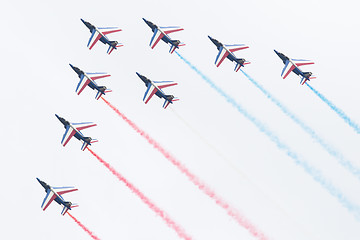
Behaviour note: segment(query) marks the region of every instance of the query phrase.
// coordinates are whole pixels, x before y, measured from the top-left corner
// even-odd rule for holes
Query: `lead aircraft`
[[[66,130],[64,134],[61,142],[65,148],[66,145],[73,136],[79,140],[84,143],[83,144],[81,150],[85,150],[87,146],[92,144],[90,143],[94,143],[99,141],[90,137],[85,137],[80,131],[87,128],[92,127],[97,125],[95,124],[90,122],[78,123],[71,123],[65,120],[64,118],[60,117],[56,114],[55,115],[64,126]]]
[[[108,54],[111,54],[111,52],[119,47],[123,46],[123,44],[119,43],[116,41],[111,41],[105,36],[108,34],[116,32],[122,31],[120,28],[116,27],[100,27],[98,28],[88,22],[87,22],[82,19],[81,20],[91,32],[91,36],[87,45],[91,51],[92,48],[99,40],[106,45],[108,43],[109,47],[107,51]]]
[[[234,71],[236,71],[236,72],[242,67],[247,64],[251,63],[242,58],[238,58],[232,53],[239,50],[243,50],[249,47],[243,44],[235,44],[231,45],[223,44],[217,40],[209,36],[208,36],[210,40],[214,43],[219,51],[219,52],[216,58],[215,63],[215,64],[218,68],[222,62],[223,62],[225,58],[227,58],[232,61],[236,64]]]
[[[95,81],[95,80],[107,77],[112,76],[106,73],[94,73],[84,72],[78,68],[73,66],[74,65],[69,64],[73,70],[77,73],[79,78],[80,78],[80,81],[77,86],[76,91],[78,95],[83,91],[86,86],[88,86],[92,89],[98,91],[95,98],[98,100],[102,95],[108,93],[113,91],[111,90],[106,88],[106,86],[98,86]]]
[[[152,97],[154,95],[158,96],[160,98],[164,98],[165,100],[164,105],[163,103],[163,108],[166,109],[170,102],[171,104],[175,101],[180,100],[172,95],[166,95],[162,90],[162,88],[173,86],[178,84],[172,81],[153,81],[140,74],[136,72],[140,79],[144,82],[147,89],[144,96],[143,101],[144,101],[146,105],[148,102]]]
[[[54,199],[59,205],[63,205],[63,209],[61,213],[63,216],[69,210],[70,210],[74,207],[78,207],[78,205],[64,200],[64,198],[60,195],[71,192],[79,190],[72,187],[52,187],[47,184],[39,179],[40,178],[36,178],[40,184],[44,187],[46,194],[46,195],[42,203],[41,208],[42,208],[44,212],[46,209],[51,203]]]
[[[151,39],[150,43],[150,47],[153,49],[161,39],[162,40],[166,43],[170,44],[170,51],[168,52],[172,53],[178,48],[185,45],[185,44],[180,42],[180,40],[173,40],[166,34],[168,34],[179,31],[184,30],[183,28],[175,26],[167,27],[159,27],[151,22],[143,18],[145,22],[151,29],[154,33]]]
[[[288,75],[289,75],[291,71],[300,76],[301,78],[300,84],[302,85],[311,79],[317,78],[313,76],[312,77],[312,72],[304,72],[300,70],[299,66],[314,64],[315,63],[309,60],[297,59],[291,59],[286,56],[283,54],[274,50],[276,54],[280,57],[285,65],[281,74],[284,80]]]

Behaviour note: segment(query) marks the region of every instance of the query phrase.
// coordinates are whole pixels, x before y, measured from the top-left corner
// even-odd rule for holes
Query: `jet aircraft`
[[[59,205],[63,205],[63,209],[61,213],[63,216],[69,210],[70,210],[74,207],[78,207],[78,205],[64,200],[64,198],[60,195],[70,192],[76,191],[79,190],[73,187],[52,187],[47,184],[39,179],[40,178],[36,178],[40,184],[44,187],[46,194],[46,195],[41,206],[44,212],[46,209],[51,203],[54,199]]]
[[[123,46],[123,44],[119,43],[116,41],[111,41],[105,36],[108,34],[116,32],[122,31],[120,28],[116,27],[104,27],[98,28],[88,22],[87,22],[82,19],[81,20],[91,32],[91,36],[87,45],[91,51],[92,48],[99,40],[106,45],[107,43],[109,47],[107,51],[108,54],[111,54],[111,52],[119,47]]]
[[[151,29],[154,33],[151,39],[150,43],[150,47],[153,49],[161,39],[162,40],[166,43],[170,44],[170,51],[168,52],[173,53],[178,47],[186,45],[182,43],[181,44],[180,40],[173,40],[166,34],[168,34],[179,31],[184,30],[183,28],[179,27],[172,26],[170,27],[160,27],[147,20],[143,18],[145,22]]]
[[[301,78],[300,84],[302,85],[311,79],[317,78],[313,76],[312,77],[312,72],[304,72],[300,70],[299,66],[314,64],[315,63],[309,60],[297,59],[291,59],[286,56],[283,54],[274,50],[275,52],[281,59],[285,65],[281,75],[284,79],[288,76],[291,71],[300,76]]]
[[[234,71],[238,72],[237,71],[241,68],[239,67],[244,67],[244,65],[251,63],[242,58],[236,58],[236,56],[232,53],[239,50],[243,50],[249,47],[243,44],[237,44],[229,45],[223,44],[217,40],[208,36],[210,40],[214,43],[219,51],[219,52],[216,58],[215,63],[215,64],[218,68],[222,62],[223,62],[225,58],[227,58],[232,61],[236,64]]]
[[[166,95],[162,90],[162,88],[173,86],[178,84],[172,81],[153,81],[140,74],[136,72],[140,79],[144,82],[147,89],[144,96],[143,101],[147,104],[154,94],[160,98],[164,98],[165,100],[163,107],[165,110],[169,103],[173,103],[175,101],[180,100],[172,95]]]
[[[80,78],[80,81],[77,86],[76,91],[78,95],[83,91],[86,86],[88,86],[92,89],[98,91],[95,98],[98,100],[102,95],[113,91],[109,89],[108,89],[104,86],[98,86],[95,81],[95,80],[111,76],[111,75],[104,73],[92,73],[84,72],[78,68],[73,66],[74,65],[69,64],[73,70],[77,73],[79,78]]]
[[[56,114],[55,115],[64,126],[66,130],[63,136],[61,143],[65,146],[73,136],[79,140],[84,143],[83,144],[81,150],[85,150],[87,146],[92,144],[91,143],[99,142],[97,141],[99,140],[93,139],[90,137],[85,137],[80,131],[87,128],[92,127],[97,125],[95,124],[90,122],[78,123],[71,123],[65,120],[64,118],[60,117]]]

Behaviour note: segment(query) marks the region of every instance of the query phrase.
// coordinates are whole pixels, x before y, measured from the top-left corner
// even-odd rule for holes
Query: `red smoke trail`
[[[196,176],[189,171],[182,163],[177,160],[158,143],[153,139],[145,132],[142,130],[134,123],[130,120],[115,107],[105,99],[101,97],[107,105],[111,108],[125,121],[137,132],[142,136],[156,149],[163,154],[166,159],[167,159],[173,164],[184,174],[188,177],[190,181],[194,184],[202,191],[211,198],[221,207],[226,211],[228,215],[232,217],[236,220],[238,224],[245,228],[255,237],[261,240],[269,239],[259,230],[247,219],[239,213],[236,209],[232,207],[227,203],[211,189],[207,186]]]
[[[88,229],[78,220],[68,212],[67,212],[70,217],[86,232],[95,240],[101,240],[95,235]]]
[[[94,156],[114,175],[121,181],[134,193],[151,209],[165,221],[168,226],[175,230],[178,235],[182,238],[187,240],[191,240],[192,238],[186,234],[184,230],[178,225],[163,211],[159,208],[139,190],[133,185],[129,182],[119,173],[108,163],[105,161],[89,148],[87,148],[92,154]]]

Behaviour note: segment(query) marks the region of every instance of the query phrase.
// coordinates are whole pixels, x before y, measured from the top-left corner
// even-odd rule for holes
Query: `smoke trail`
[[[350,119],[342,110],[337,107],[329,100],[323,95],[306,82],[305,84],[324,102],[334,111],[351,127],[359,134],[360,133],[360,129],[359,125]]]
[[[323,177],[320,171],[310,166],[307,162],[302,159],[285,144],[273,133],[261,122],[249,113],[240,105],[232,98],[228,95],[192,64],[178,53],[179,52],[174,52],[192,69],[219,94],[225,98],[236,110],[249,120],[263,133],[273,142],[275,143],[278,148],[286,153],[289,157],[293,159],[295,163],[301,167],[317,182],[333,196],[350,212],[354,215],[356,219],[360,221],[360,208],[352,203],[328,180]]]
[[[175,230],[179,237],[180,237],[187,240],[191,240],[192,238],[188,235],[187,235],[185,231],[168,216],[164,211],[159,208],[148,198],[138,189],[127,180],[119,173],[108,163],[105,161],[89,148],[87,148],[93,156],[94,156],[115,176],[121,181],[134,193],[152,210],[164,220],[168,226],[174,230]]]
[[[68,212],[67,213],[81,228],[87,233],[95,240],[101,240],[95,235],[88,229],[78,220]]]
[[[303,122],[295,115],[283,105],[266,90],[263,87],[244,71],[240,69],[243,74],[269,99],[277,106],[278,106],[283,113],[289,117],[297,124],[316,141],[332,156],[336,158],[340,164],[353,174],[360,180],[360,169],[354,166],[351,162],[344,158],[344,156],[327,143],[310,127]]]
[[[249,231],[252,235],[260,240],[264,240],[269,239],[259,230],[247,219],[243,216],[239,214],[237,210],[232,207],[222,199],[211,189],[206,185],[196,176],[187,169],[182,163],[177,160],[158,143],[145,132],[142,130],[134,123],[130,120],[115,107],[102,97],[101,97],[106,104],[112,109],[126,122],[138,133],[142,136],[156,149],[168,160],[179,169],[182,173],[186,175],[190,181],[200,189],[200,190],[211,198],[221,207],[226,211],[228,215],[235,219],[237,223]]]
[[[253,188],[262,193],[263,197],[263,198],[268,199],[268,201],[272,202],[273,205],[277,207],[277,209],[281,212],[299,228],[304,232],[307,232],[308,236],[309,235],[308,230],[306,230],[299,225],[299,223],[289,216],[287,212],[280,206],[279,206],[277,202],[272,199],[256,184],[251,180],[247,174],[243,172],[227,158],[215,147],[210,143],[193,127],[178,113],[170,106],[169,107],[172,111],[186,126],[206,144],[220,157],[224,160],[226,161],[226,163],[242,177],[246,179],[252,186],[252,188]]]

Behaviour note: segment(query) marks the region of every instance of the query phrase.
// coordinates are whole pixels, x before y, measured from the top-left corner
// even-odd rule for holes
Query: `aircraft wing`
[[[151,39],[150,43],[150,47],[153,49],[162,38],[164,35],[163,33],[156,28],[154,31],[154,34]]]
[[[105,73],[86,73],[88,76],[89,78],[90,76],[91,80],[96,80],[102,78],[108,77],[112,75]]]
[[[164,88],[176,85],[178,84],[172,81],[154,81],[155,84],[156,82],[157,87],[161,89]]]
[[[217,56],[215,62],[215,64],[218,68],[220,65],[229,54],[229,53],[224,47],[220,46],[218,55]]]
[[[103,35],[105,35],[116,32],[122,31],[123,30],[117,27],[104,27],[102,28],[98,28]]]
[[[143,100],[145,103],[146,104],[158,90],[153,84],[149,84],[144,96]]]
[[[244,44],[235,44],[233,45],[225,45],[227,49],[231,52],[234,52],[240,50],[244,50],[242,49],[250,48]]]
[[[282,72],[281,75],[283,78],[284,79],[296,68],[296,64],[295,66],[291,61],[287,60],[284,67]]]
[[[86,77],[82,74],[80,78],[80,80],[78,84],[76,89],[76,93],[79,95],[90,82],[90,81],[88,78],[84,78]]]
[[[66,146],[66,145],[69,141],[71,138],[72,137],[75,135],[76,131],[77,130],[75,130],[71,127],[68,125],[66,126],[66,130],[64,134],[61,142],[64,145],[62,146]]]
[[[91,127],[96,126],[96,124],[91,122],[85,122],[83,123],[72,123],[72,124],[76,129],[76,130],[80,131],[87,128]]]
[[[314,62],[309,60],[297,59],[291,59],[293,63],[297,66],[301,66],[306,65],[314,64]]]
[[[90,38],[87,46],[88,46],[91,51],[92,48],[98,41],[102,36],[101,33],[94,28],[92,31],[92,34]]]
[[[41,208],[45,211],[46,209],[57,196],[49,189],[48,188],[47,193],[45,197],[41,206]]]
[[[179,31],[184,30],[183,28],[175,26],[171,27],[160,27],[161,30],[166,34],[168,34]]]
[[[57,194],[61,196],[63,194],[79,190],[74,187],[53,187],[53,189]]]

